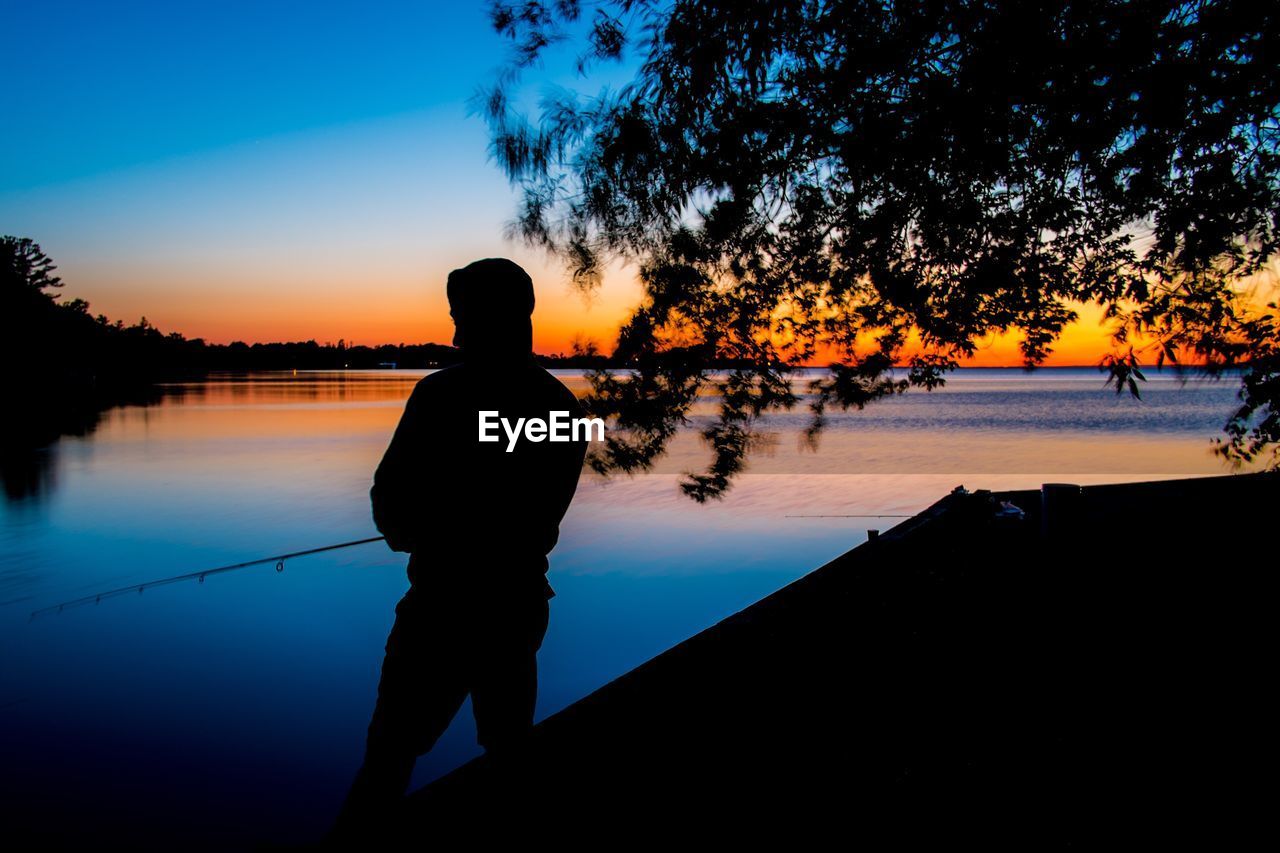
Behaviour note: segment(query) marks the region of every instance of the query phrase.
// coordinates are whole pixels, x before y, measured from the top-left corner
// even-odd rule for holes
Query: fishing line
[[[823,514],[817,514],[813,515],[785,515],[786,518],[904,518],[913,518],[913,515],[879,514],[849,514],[845,515]]]

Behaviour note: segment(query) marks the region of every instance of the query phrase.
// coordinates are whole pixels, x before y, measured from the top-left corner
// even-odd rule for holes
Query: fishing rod
[[[60,613],[64,610],[132,593],[140,594],[150,588],[190,580],[196,580],[202,583],[206,577],[273,562],[278,573],[284,571],[284,562],[289,559],[383,541],[386,537],[378,536],[276,555],[144,582],[101,592],[35,610],[30,615],[31,619],[52,613]],[[911,518],[911,515],[787,515],[786,518]]]
[[[373,537],[271,556],[199,571],[186,573],[118,588],[86,596],[36,610],[31,613],[31,619],[50,613],[61,613],[63,610],[135,592],[139,594],[149,588],[189,580],[196,580],[202,583],[206,577],[273,562],[277,572],[283,572],[285,560],[382,541],[384,536]]]

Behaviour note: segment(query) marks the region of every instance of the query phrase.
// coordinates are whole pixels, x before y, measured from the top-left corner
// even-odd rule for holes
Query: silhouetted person
[[[478,441],[478,412],[495,411],[513,423],[518,417],[547,419],[553,410],[584,416],[570,390],[533,362],[531,319],[535,299],[531,278],[517,265],[505,259],[485,259],[449,274],[447,293],[463,363],[425,377],[416,386],[375,476],[371,495],[375,524],[394,550],[408,552],[410,589],[396,607],[396,621],[387,641],[376,706],[369,728],[365,757],[339,821],[339,832],[371,822],[405,793],[417,757],[431,749],[470,693],[480,744],[490,753],[518,743],[532,727],[536,695],[536,656],[548,624],[547,556],[557,542],[559,525],[573,497],[585,454],[585,442],[518,441],[511,452],[501,427],[499,442]]]

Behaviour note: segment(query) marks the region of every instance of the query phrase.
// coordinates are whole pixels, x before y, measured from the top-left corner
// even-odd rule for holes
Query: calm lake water
[[[123,837],[145,847],[247,847],[261,841],[305,840],[323,833],[358,765],[393,607],[406,588],[404,558],[379,543],[290,561],[281,573],[268,565],[110,600],[32,620],[31,611],[105,589],[262,556],[375,535],[367,506],[370,477],[419,372],[278,373],[181,385],[156,406],[113,409],[86,438],[65,438],[47,452],[39,488],[0,507],[0,791],[6,834],[35,832],[49,839]],[[1116,396],[1092,370],[964,370],[942,392],[911,394],[833,419],[816,453],[801,449],[804,412],[772,417],[764,425],[773,437],[724,501],[702,507],[679,495],[677,477],[706,458],[696,434],[682,436],[652,474],[607,482],[585,476],[552,557],[552,621],[540,657],[539,718],[553,713],[645,660],[864,541],[867,527],[888,528],[895,520],[830,516],[913,514],[961,483],[970,488],[1026,488],[1048,481],[1101,482],[1226,473],[1208,444],[1232,408],[1236,386],[1153,377],[1140,401]],[[468,706],[431,754],[419,762],[415,783],[430,781],[478,753]],[[584,387],[577,374],[562,372],[567,385]]]

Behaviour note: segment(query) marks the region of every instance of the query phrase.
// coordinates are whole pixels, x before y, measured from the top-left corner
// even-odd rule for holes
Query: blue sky
[[[33,237],[58,263],[69,296],[88,298],[94,310],[130,321],[144,314],[162,328],[217,340],[338,339],[368,343],[449,339],[442,285],[448,270],[481,256],[506,255],[528,266],[540,286],[536,344],[542,352],[563,349],[579,334],[606,342],[638,292],[628,273],[615,274],[593,301],[569,291],[560,268],[537,252],[503,240],[503,226],[514,210],[514,195],[487,155],[487,131],[467,105],[477,87],[490,83],[506,55],[507,43],[489,28],[486,3],[219,2],[17,3],[2,0],[6,47],[0,66],[12,97],[0,139],[0,233]]]
[[[6,49],[0,61],[10,92],[18,96],[0,145],[0,189],[26,188],[282,134],[461,104],[485,80],[503,57],[504,43],[489,27],[484,3],[222,2],[41,2],[5,3]]]

